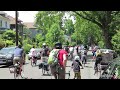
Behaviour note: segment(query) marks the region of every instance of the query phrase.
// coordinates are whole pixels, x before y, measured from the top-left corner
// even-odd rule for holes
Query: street
[[[48,75],[43,76],[42,74],[42,70],[37,67],[39,66],[33,67],[32,67],[29,60],[26,60],[26,64],[24,66],[24,76],[29,78],[36,79],[54,79],[53,76],[46,76]],[[84,68],[85,69],[81,69],[81,78],[84,79],[98,79],[99,77],[99,75],[94,75],[94,71],[93,66],[94,68],[94,62],[90,59],[89,58],[88,62]],[[14,79],[14,74],[12,74],[9,72],[9,68],[7,66],[1,65],[0,68],[0,79]],[[66,67],[66,72],[69,72],[70,70],[70,79],[73,79],[74,78],[74,74],[71,68],[72,67]],[[72,62],[70,61],[68,61],[67,64],[67,66],[71,66]],[[39,65],[40,61],[39,59],[37,62],[37,65]],[[68,76],[66,73],[66,78],[67,80]]]

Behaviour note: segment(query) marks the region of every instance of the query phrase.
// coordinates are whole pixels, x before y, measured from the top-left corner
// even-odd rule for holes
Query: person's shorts
[[[13,64],[16,64],[18,62],[21,64],[25,63],[24,62],[22,58],[20,57],[14,57],[13,60]]]
[[[74,72],[74,78],[81,79],[81,73],[79,72]]]

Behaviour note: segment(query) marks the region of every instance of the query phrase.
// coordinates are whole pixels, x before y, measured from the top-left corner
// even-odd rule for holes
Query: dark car
[[[116,57],[117,59],[117,54],[114,50],[108,49],[100,49],[102,53],[102,59],[101,64],[101,68],[104,70],[109,63],[115,60]]]
[[[0,51],[0,65],[12,65],[13,63],[14,53],[15,47],[5,47],[4,49],[3,47]],[[25,56],[26,56],[24,52],[24,62],[25,60]],[[25,62],[24,63],[25,65]]]
[[[120,60],[116,60],[112,62],[105,68],[105,69],[101,75],[99,79],[120,79]]]
[[[118,57],[116,52],[114,50],[108,49],[101,49],[100,48],[101,52],[105,52],[108,51],[108,52],[113,54],[113,59],[117,58]]]

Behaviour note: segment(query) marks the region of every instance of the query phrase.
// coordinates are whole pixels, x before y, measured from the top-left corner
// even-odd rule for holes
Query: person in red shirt
[[[51,72],[54,76],[56,80],[57,78],[60,79],[65,79],[65,69],[67,62],[68,58],[68,54],[69,48],[62,49],[62,44],[60,43],[56,43],[55,46],[54,50],[55,49],[59,49],[58,56],[58,66],[57,67],[53,67],[51,68]]]

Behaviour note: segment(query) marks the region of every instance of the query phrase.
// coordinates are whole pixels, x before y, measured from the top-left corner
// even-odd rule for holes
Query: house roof
[[[36,28],[34,24],[34,22],[24,22],[23,24],[28,28]]]
[[[10,24],[16,24],[16,18],[13,18],[13,17],[9,15],[7,16],[10,20]],[[22,20],[18,19],[18,22],[24,22]]]
[[[9,20],[11,20],[7,17],[7,13],[6,13],[2,11],[0,11],[0,16],[1,16]]]

